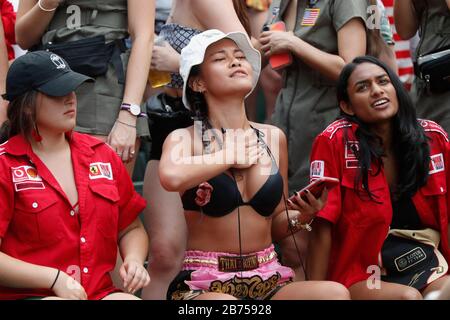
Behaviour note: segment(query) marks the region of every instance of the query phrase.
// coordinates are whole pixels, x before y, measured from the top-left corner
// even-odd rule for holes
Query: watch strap
[[[127,103],[122,103],[120,110],[126,110],[130,112],[132,114],[138,117],[141,117],[148,118],[148,117],[147,113],[143,112],[140,112],[140,113],[136,115],[131,112],[132,105],[133,106],[138,106],[140,111],[140,106],[138,105],[134,105]]]

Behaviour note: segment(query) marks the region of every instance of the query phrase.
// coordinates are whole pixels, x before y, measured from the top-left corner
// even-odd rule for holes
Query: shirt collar
[[[31,145],[27,139],[22,135],[16,135],[11,137],[7,142],[0,146],[0,148],[4,148],[4,151],[9,154],[15,156],[29,156],[33,153]],[[70,143],[71,147],[81,150],[89,157],[95,153],[93,149],[97,146],[103,144],[103,142],[97,139],[75,132],[71,133]]]
[[[31,147],[29,143],[26,138],[22,135],[16,135],[12,137],[3,145],[5,152],[11,155],[15,156],[19,156],[28,155],[31,149]]]

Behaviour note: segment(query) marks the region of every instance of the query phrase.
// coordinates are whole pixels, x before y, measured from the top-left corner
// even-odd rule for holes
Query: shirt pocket
[[[369,187],[373,196],[373,200],[368,196],[367,192],[363,190],[360,182],[357,190],[355,190],[355,179],[359,173],[356,169],[349,169],[348,172],[345,172],[341,180],[342,208],[342,217],[350,224],[357,227],[364,227],[369,225],[382,224],[386,223],[392,211],[388,207],[390,206],[389,195],[386,182],[381,173],[371,178],[369,171]]]
[[[118,202],[120,198],[118,190],[115,184],[110,184],[102,183],[100,184],[96,183],[94,184],[90,184],[89,187],[93,195],[93,200],[89,207],[93,207],[93,212],[96,218],[96,223],[98,231],[105,237],[115,239],[117,243],[118,229],[118,221],[119,213]]]
[[[25,243],[42,246],[47,246],[60,241],[63,235],[63,226],[57,204],[58,200],[56,196],[49,196],[47,193],[44,197],[44,195],[33,196],[29,195],[26,196],[22,195],[15,201],[15,213],[11,227],[13,232],[19,240]]]
[[[427,182],[425,186],[421,188],[421,192],[426,196],[435,196],[444,195],[447,193],[446,182],[446,178],[444,173],[437,173],[429,175]]]
[[[419,189],[418,193],[419,197],[415,197],[416,201],[415,202],[416,208],[420,214],[421,219],[423,224],[436,227],[440,225],[441,215],[447,215],[447,212],[441,212],[441,209],[439,205],[441,201],[447,201],[443,199],[446,195],[447,191],[445,173],[443,172],[429,175],[426,185]]]

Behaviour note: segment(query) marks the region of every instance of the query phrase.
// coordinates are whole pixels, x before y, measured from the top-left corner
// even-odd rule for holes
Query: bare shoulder
[[[194,126],[189,126],[191,127],[177,129],[173,131],[167,136],[166,141],[173,141],[180,142],[180,139],[184,139],[182,140],[191,142],[194,136]]]

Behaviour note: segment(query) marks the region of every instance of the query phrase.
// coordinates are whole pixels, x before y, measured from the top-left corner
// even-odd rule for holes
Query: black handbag
[[[50,51],[64,58],[69,65],[71,69],[79,73],[92,77],[97,77],[106,74],[110,62],[113,56],[117,42],[113,42],[106,44],[104,36],[96,36],[89,38],[56,44],[50,43],[43,45],[42,49],[45,50]]]
[[[437,250],[440,239],[440,234],[435,230],[429,228],[421,230],[409,230],[391,229],[383,245],[379,258],[379,265],[381,268],[381,281],[396,283],[413,287],[420,290],[432,282],[447,274],[448,268],[447,262],[441,253]]]
[[[425,55],[420,56],[417,61],[418,76],[423,80],[426,81],[429,88],[433,93],[440,93],[445,92],[450,90],[450,46],[448,46],[432,52]]]
[[[147,113],[150,119],[173,119],[177,118],[190,117],[190,111],[184,107],[183,103],[181,98],[175,98],[168,96],[164,93],[160,93],[151,97],[146,101],[145,105]]]

